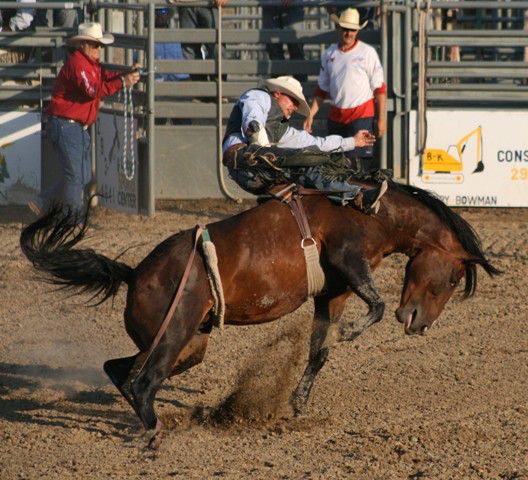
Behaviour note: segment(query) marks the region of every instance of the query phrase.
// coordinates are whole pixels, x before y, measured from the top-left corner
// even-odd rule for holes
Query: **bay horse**
[[[424,334],[436,320],[461,280],[465,276],[464,297],[473,295],[477,285],[477,264],[491,276],[501,273],[485,257],[478,237],[469,224],[434,195],[419,188],[391,182],[378,214],[370,217],[349,207],[336,205],[323,196],[306,196],[302,200],[320,255],[320,262],[326,277],[325,289],[314,297],[315,307],[308,364],[290,400],[295,415],[304,413],[315,377],[327,360],[331,348],[336,342],[353,340],[367,328],[382,319],[385,304],[376,290],[371,273],[386,256],[398,251],[408,256],[400,303],[395,315],[407,334]],[[135,268],[77,245],[85,236],[87,217],[79,226],[68,216],[62,216],[57,208],[25,228],[20,239],[22,251],[38,270],[49,273],[48,279],[57,285],[91,293],[102,302],[116,294],[122,282],[129,286],[124,316],[126,331],[140,351],[136,355],[105,361],[104,370],[135,411],[150,436],[150,447],[157,448],[161,442],[160,423],[154,411],[155,396],[163,381],[201,362],[214,324],[212,310],[214,302],[202,252],[198,248],[181,300],[161,340],[143,366],[146,355],[169,308],[193,246],[193,228],[174,234],[155,247]],[[270,200],[235,216],[207,225],[216,248],[225,301],[225,323],[233,325],[259,324],[277,319],[295,310],[308,299],[305,259],[300,244],[301,234],[288,206],[276,200]],[[353,292],[369,307],[366,315],[350,323],[339,324],[347,299]]]

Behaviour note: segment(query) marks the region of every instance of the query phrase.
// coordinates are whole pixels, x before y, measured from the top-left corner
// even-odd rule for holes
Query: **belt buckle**
[[[75,120],[67,118],[64,119],[69,123],[76,124],[77,124],[82,127],[83,130],[87,130],[89,126],[81,123]]]

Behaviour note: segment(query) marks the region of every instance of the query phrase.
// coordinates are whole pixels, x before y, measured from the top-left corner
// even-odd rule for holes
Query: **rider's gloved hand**
[[[256,120],[252,120],[248,125],[246,129],[245,134],[248,138],[250,144],[255,144],[266,147],[270,146],[270,144],[266,131]]]

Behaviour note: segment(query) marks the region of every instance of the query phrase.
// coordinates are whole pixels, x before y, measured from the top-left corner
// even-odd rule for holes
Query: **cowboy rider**
[[[303,93],[301,84],[292,76],[282,76],[263,81],[262,86],[245,92],[234,106],[228,121],[223,142],[223,160],[233,180],[245,190],[255,194],[265,193],[269,185],[263,184],[249,166],[252,162],[264,159],[270,166],[269,171],[291,172],[294,166],[303,173],[295,180],[307,187],[315,187],[320,190],[340,192],[343,205],[350,202],[360,210],[368,214],[377,213],[380,199],[387,189],[386,180],[373,189],[367,189],[344,180],[326,178],[321,172],[321,165],[328,162],[329,156],[319,156],[320,160],[314,162],[308,159],[315,152],[350,151],[357,147],[372,146],[376,138],[366,130],[361,130],[352,137],[342,137],[338,135],[330,135],[326,137],[317,137],[289,125],[290,116],[297,111],[305,117],[309,115],[310,110]]]

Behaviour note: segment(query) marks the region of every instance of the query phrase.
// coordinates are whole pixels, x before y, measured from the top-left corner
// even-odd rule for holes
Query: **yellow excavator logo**
[[[421,163],[422,167],[421,171],[422,180],[426,183],[462,183],[464,178],[463,171],[463,155],[469,140],[474,136],[476,137],[476,165],[475,169],[472,173],[483,172],[484,166],[482,159],[482,128],[479,126],[461,138],[456,145],[450,145],[447,150],[432,148],[425,149],[423,154]],[[454,157],[451,152],[456,149],[457,158]]]

